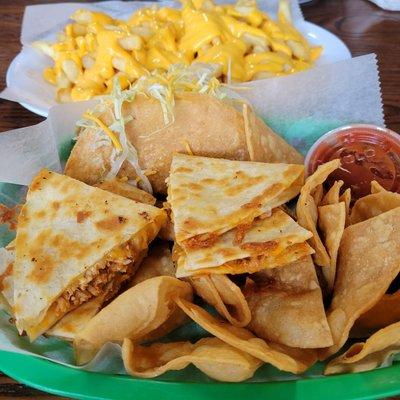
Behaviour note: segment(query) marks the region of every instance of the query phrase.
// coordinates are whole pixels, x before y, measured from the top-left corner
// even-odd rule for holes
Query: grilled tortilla
[[[165,125],[162,108],[158,100],[139,95],[131,102],[124,102],[123,115],[127,122],[125,128],[128,140],[137,149],[139,165],[144,170],[153,172],[148,177],[156,193],[166,194],[165,181],[169,174],[171,160],[174,153],[186,153],[190,151],[197,155],[230,159],[303,164],[303,158],[296,150],[275,133],[257,117],[247,120],[246,114],[239,111],[229,103],[208,95],[192,93],[175,93],[174,110],[174,119],[172,123]],[[103,139],[108,136],[98,128],[86,128],[80,132],[77,142],[72,151],[65,170],[65,174],[89,184],[97,184],[106,177],[111,168],[112,142]],[[124,162],[119,174],[135,180],[136,174],[128,162]],[[106,110],[98,117],[109,127],[113,122],[112,113]]]
[[[265,213],[270,213],[272,209],[288,201],[299,193],[303,181],[304,167],[300,165],[282,164],[270,164],[251,162],[244,162],[176,154],[173,158],[168,188],[168,201],[171,206],[176,239],[179,245],[185,250],[196,247],[203,247],[218,236],[241,224],[251,223],[257,217]]]
[[[164,211],[152,206],[139,203],[87,185],[66,176],[43,170],[33,181],[29,189],[26,202],[19,217],[15,247],[15,259],[13,272],[14,288],[14,302],[13,309],[19,331],[25,331],[32,341],[59,320],[68,312],[88,301],[106,292],[105,300],[111,297],[135,271],[135,262],[141,258],[146,250],[150,241],[155,237],[166,218]]]
[[[214,243],[207,247],[196,248],[185,254],[183,259],[178,259],[178,267],[188,270],[195,270],[220,266],[230,261],[259,256],[267,253],[271,255],[276,255],[280,254],[288,247],[295,244],[304,242],[312,236],[310,232],[304,229],[293,220],[283,211],[279,209],[275,209],[270,217],[256,219],[250,227],[244,227],[240,226],[225,233],[218,237]]]

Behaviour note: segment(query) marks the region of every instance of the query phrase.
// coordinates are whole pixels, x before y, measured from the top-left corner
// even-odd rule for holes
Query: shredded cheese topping
[[[122,151],[122,147],[118,139],[114,133],[97,117],[88,112],[86,112],[83,116],[85,117],[84,118],[88,119],[96,123],[110,138],[113,144],[118,151]]]
[[[247,104],[243,104],[243,110],[244,128],[246,139],[246,143],[249,154],[250,161],[254,161],[255,160],[255,156],[254,149],[251,138],[252,133],[250,121],[249,111],[249,107]]]
[[[194,155],[194,154],[191,148],[189,143],[186,139],[182,139],[182,142],[185,147],[186,150],[189,155]]]

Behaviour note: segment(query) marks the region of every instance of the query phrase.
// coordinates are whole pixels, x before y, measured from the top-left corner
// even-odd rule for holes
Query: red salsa
[[[338,158],[341,160],[341,168],[333,172],[328,179],[328,185],[337,180],[344,180],[344,189],[350,187],[352,191],[352,198],[356,199],[370,193],[370,182],[375,180],[386,189],[391,191],[400,192],[400,136],[389,130],[368,125],[355,125],[335,130],[320,139],[311,150],[311,154],[307,156],[308,162],[308,174],[313,173],[319,165]]]

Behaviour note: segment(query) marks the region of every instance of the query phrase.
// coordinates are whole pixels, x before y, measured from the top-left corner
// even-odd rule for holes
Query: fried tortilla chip
[[[130,184],[119,179],[114,179],[112,180],[107,180],[95,185],[95,186],[113,193],[130,199],[138,202],[153,205],[155,205],[156,201],[155,197],[145,191],[138,188]]]
[[[314,190],[310,193],[314,200],[315,205],[318,206],[319,206],[324,196],[324,194],[323,185],[321,184],[319,185],[317,185]]]
[[[337,256],[342,236],[345,228],[346,216],[346,206],[344,202],[339,202],[331,204],[325,205],[318,207],[318,225],[323,236],[323,242],[330,258],[330,265],[327,267],[321,267],[325,282],[324,288],[327,290],[327,295],[332,292],[334,285],[336,273]],[[338,193],[334,194],[339,200]]]
[[[184,254],[184,252],[178,260],[178,268],[183,268],[186,270],[195,270],[220,266],[234,260],[240,260],[246,258],[264,255],[272,257],[282,253],[286,248],[299,243],[303,243],[312,236],[311,232],[307,231],[298,224],[283,211],[279,209],[275,209],[270,217],[258,218],[249,226],[240,226],[225,233],[217,237],[213,243],[206,247],[195,248]]]
[[[164,343],[156,343],[146,347],[135,344],[132,340],[128,339],[124,340],[122,348],[122,356],[126,370],[131,375],[146,378],[151,378],[156,377],[170,370],[179,370],[183,369],[191,363],[204,373],[213,379],[225,382],[240,382],[245,380],[251,378],[262,363],[260,360],[250,355],[235,348],[217,338],[204,338],[193,344],[186,342]]]
[[[174,264],[172,260],[172,255],[168,243],[162,242],[151,246],[148,255],[144,259],[129,284],[130,287],[134,286],[141,282],[154,277],[161,276],[175,276],[175,268]]]
[[[176,309],[174,299],[179,298],[192,299],[192,288],[189,284],[172,277],[162,276],[148,279],[125,291],[99,312],[84,328],[75,338],[74,343],[78,364],[83,364],[91,360],[98,350],[107,342],[116,342],[121,343],[126,338],[137,340],[142,339],[161,327],[172,316],[176,317],[180,313],[173,313]]]
[[[343,186],[344,182],[340,180],[341,181],[335,181],[334,183],[329,190],[325,195],[322,200],[320,205],[322,206],[331,204],[335,204],[339,203],[340,191],[341,187]]]
[[[45,332],[66,314],[86,302],[108,290],[107,299],[111,299],[125,281],[129,279],[136,270],[138,261],[158,232],[166,217],[164,211],[153,206],[136,202],[103,190],[89,186],[79,181],[44,169],[34,179],[29,188],[26,201],[19,216],[15,246],[15,259],[13,272],[14,292],[14,313],[18,331],[26,331],[31,341]]]
[[[350,223],[350,214],[351,196],[351,189],[349,188],[347,188],[339,198],[339,201],[345,203],[346,211],[346,219],[345,226],[347,227]]]
[[[395,354],[400,352],[400,321],[382,329],[375,333],[364,343],[357,343],[351,346],[345,353],[329,362],[324,372],[326,375],[339,373],[354,372],[368,371],[383,365]]]
[[[325,358],[337,352],[345,343],[349,335],[350,330],[358,318],[378,303],[400,271],[400,208],[396,208],[345,229],[341,242],[339,253],[337,273],[332,301],[327,316],[334,342],[333,346],[321,352],[321,357]]]
[[[376,193],[368,195],[357,200],[354,205],[351,212],[350,219],[350,224],[355,224],[376,216],[380,214],[391,210],[397,207],[400,207],[400,194],[383,190]]]
[[[210,240],[216,236],[228,231],[243,223],[250,223],[258,216],[275,208],[293,198],[299,191],[303,181],[304,167],[300,165],[280,164],[271,164],[235,161],[175,154],[172,161],[168,190],[168,201],[171,206],[175,230],[176,240],[184,250],[194,246],[194,241],[200,242]]]
[[[371,182],[371,194],[374,194],[380,192],[385,191],[387,190],[376,181],[375,180]]]
[[[375,306],[362,315],[357,320],[351,331],[351,337],[361,338],[369,336],[380,329],[397,322],[400,321],[400,290],[395,293],[384,295]]]
[[[68,313],[45,333],[48,336],[55,336],[67,340],[73,340],[78,332],[80,332],[89,321],[101,308],[109,292],[107,287],[103,293],[78,307]],[[0,249],[0,289],[1,297],[4,302],[5,310],[13,316],[14,292],[13,274],[14,252],[14,241],[4,249]]]
[[[236,284],[232,282],[228,276],[216,274],[211,274],[207,275],[201,275],[189,278],[189,282],[191,283],[197,294],[216,309],[218,313],[233,325],[241,327],[246,326],[250,322],[251,316],[250,310],[246,300],[241,290]]]
[[[315,252],[306,242],[292,245],[283,250],[282,252],[276,255],[269,255],[267,254],[259,256],[230,261],[218,267],[206,268],[199,270],[187,270],[179,264],[179,262],[182,252],[176,244],[173,251],[174,255],[174,259],[178,260],[176,276],[181,277],[193,276],[201,274],[231,274],[254,273],[261,270],[279,267],[291,263]]]
[[[156,172],[148,177],[156,193],[166,194],[166,179],[169,175],[171,160],[174,153],[186,153],[185,143],[189,145],[195,155],[238,160],[249,160],[249,147],[254,148],[254,157],[256,161],[302,164],[304,160],[298,152],[257,117],[251,121],[251,138],[246,135],[243,114],[230,104],[208,95],[193,93],[175,94],[174,110],[174,120],[166,126],[162,108],[158,100],[139,95],[131,102],[125,102],[123,108],[123,116],[127,122],[125,128],[127,139],[137,149],[139,166],[143,169]],[[92,185],[98,183],[106,177],[111,168],[111,155],[113,151],[113,145],[101,129],[95,127],[82,130],[67,162],[65,173],[70,176]],[[135,179],[136,175],[126,160],[121,168],[120,175],[126,174],[130,179]],[[111,125],[114,121],[109,110],[98,116],[107,125]]]
[[[318,234],[317,229],[318,211],[314,199],[311,194],[317,186],[323,184],[329,175],[335,170],[340,167],[340,160],[333,160],[318,167],[315,173],[308,177],[304,185],[301,190],[296,209],[298,223],[306,229],[312,232],[313,236],[309,241],[315,252],[313,257],[316,264],[328,268],[330,265],[330,258],[328,253]]]
[[[261,360],[274,366],[278,369],[294,373],[299,373],[303,372],[316,362],[316,358],[315,352],[311,350],[301,350],[277,344],[268,343],[261,339],[256,337],[248,330],[244,328],[235,327],[212,316],[200,307],[181,298],[177,298],[176,302],[181,309],[193,320],[203,328],[210,333],[226,343]]]
[[[250,276],[254,282],[248,280],[244,292],[251,311],[252,318],[248,328],[261,338],[265,340],[297,348],[319,348],[331,346],[333,342],[329,327],[326,318],[322,297],[312,258],[309,256],[301,260],[279,268],[262,271]]]

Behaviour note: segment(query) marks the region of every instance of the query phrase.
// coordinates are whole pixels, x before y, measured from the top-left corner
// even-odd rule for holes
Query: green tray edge
[[[294,381],[263,383],[207,383],[169,382],[138,379],[122,375],[109,375],[79,370],[31,356],[0,351],[0,370],[12,378],[37,389],[54,394],[78,399],[93,400],[101,400],[105,399],[116,400],[132,399],[137,400],[159,398],[164,400],[211,399],[217,398],[220,400],[242,398],[249,400],[266,398],[275,399],[318,400],[322,398],[326,400],[348,400],[375,399],[400,394],[400,364],[367,372],[332,376],[320,378],[311,378]]]

